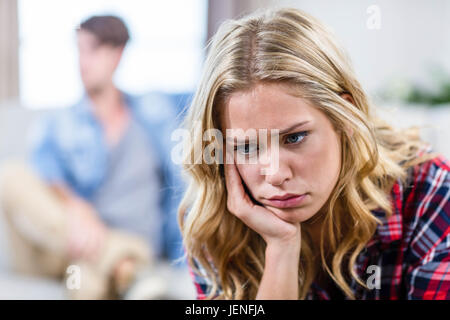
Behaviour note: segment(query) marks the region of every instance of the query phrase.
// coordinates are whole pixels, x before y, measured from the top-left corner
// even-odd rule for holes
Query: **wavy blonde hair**
[[[298,9],[278,9],[260,12],[240,19],[224,22],[212,40],[200,83],[184,123],[192,138],[187,148],[184,170],[189,181],[188,188],[179,208],[179,220],[189,265],[194,271],[207,278],[211,285],[210,298],[221,288],[219,298],[232,299],[254,299],[264,270],[265,244],[262,238],[227,210],[227,197],[222,164],[207,164],[196,158],[194,145],[205,147],[214,140],[209,136],[204,140],[204,132],[209,129],[220,129],[219,115],[229,96],[236,91],[249,89],[259,82],[272,82],[289,84],[303,98],[326,114],[336,130],[341,133],[342,165],[338,182],[328,200],[328,209],[325,216],[318,251],[308,232],[308,225],[302,226],[302,244],[299,273],[299,299],[305,298],[320,267],[324,270],[350,299],[356,298],[348,284],[351,276],[361,285],[366,287],[353,268],[357,256],[372,237],[380,221],[370,211],[380,207],[389,216],[391,212],[390,191],[396,179],[405,179],[407,167],[425,160],[417,158],[417,152],[423,145],[416,131],[397,131],[371,114],[369,101],[353,72],[349,59],[336,41],[333,34],[316,19]],[[344,92],[353,98],[353,104],[340,97]],[[200,274],[197,263],[201,264],[206,273]],[[202,125],[195,126],[196,121]]]

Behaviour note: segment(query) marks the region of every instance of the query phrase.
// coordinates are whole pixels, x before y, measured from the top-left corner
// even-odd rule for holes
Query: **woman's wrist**
[[[295,234],[287,235],[285,237],[281,238],[275,238],[267,239],[266,242],[266,248],[270,248],[274,251],[279,250],[284,250],[288,248],[292,249],[293,251],[297,250],[300,251],[301,245],[301,235],[300,226],[299,228]]]
[[[265,260],[264,273],[260,285],[256,299],[298,299],[298,274],[300,255],[300,241],[296,242],[272,242],[267,244],[265,255]]]
[[[300,239],[299,241],[283,242],[269,242],[266,247],[265,253],[266,257],[266,261],[271,260],[272,257],[274,261],[281,259],[287,259],[287,260],[296,258],[297,263],[300,256],[301,244]]]

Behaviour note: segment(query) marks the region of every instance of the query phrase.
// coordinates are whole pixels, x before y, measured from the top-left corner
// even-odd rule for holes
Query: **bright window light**
[[[190,91],[194,89],[203,60],[204,50],[204,43],[206,36],[207,0],[181,0],[159,1],[127,0],[19,0],[20,66],[20,83],[21,101],[24,106],[34,108],[66,107],[76,102],[83,93],[78,67],[75,29],[80,22],[90,16],[98,14],[114,14],[124,19],[130,31],[131,39],[124,53],[123,59],[116,73],[115,82],[118,87],[130,93],[141,94],[154,90],[170,92]]]

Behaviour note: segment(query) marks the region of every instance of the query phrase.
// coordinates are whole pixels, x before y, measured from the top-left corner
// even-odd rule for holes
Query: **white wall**
[[[20,93],[21,103],[26,107],[35,108],[65,107],[76,103],[83,91],[83,87],[79,75],[78,54],[75,30],[78,24],[89,16],[101,14],[114,14],[122,17],[130,30],[131,38],[115,76],[115,82],[119,88],[133,94],[144,94],[152,90],[175,92],[191,91],[195,87],[203,60],[203,43],[206,36],[207,0],[144,1],[140,0],[91,0],[87,1],[69,0],[19,0],[19,23],[20,45],[19,49],[20,65]]]
[[[310,13],[332,29],[351,57],[358,78],[370,96],[376,99],[382,87],[387,87],[396,79],[410,80],[430,87],[434,84],[430,77],[429,67],[433,65],[440,66],[450,74],[450,0],[275,0],[230,0],[226,3],[231,9],[221,16],[222,20],[231,16],[236,17],[260,8],[277,7],[295,7]],[[412,106],[380,102],[379,114],[396,126],[405,127],[416,125],[422,127],[422,137],[427,141],[432,143],[435,149],[450,158],[450,105],[440,109],[430,109],[423,106]],[[380,29],[369,29],[366,24],[370,16],[366,9],[375,4],[380,9],[381,17]],[[210,4],[216,5],[221,0],[210,0]]]
[[[311,14],[333,29],[339,39],[349,53],[359,79],[367,91],[372,95],[388,83],[390,79],[401,77],[418,81],[429,85],[427,65],[431,64],[446,65],[450,71],[450,1],[442,0],[432,0],[428,1],[416,0],[341,0],[337,1],[327,0],[273,0],[269,1],[253,1],[255,6],[262,3],[264,7],[271,6],[286,6],[299,8]],[[381,11],[381,29],[369,30],[366,24],[369,15],[366,11],[370,5],[377,5]]]

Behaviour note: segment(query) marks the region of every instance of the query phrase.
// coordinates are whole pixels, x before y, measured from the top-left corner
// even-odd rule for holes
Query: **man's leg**
[[[10,241],[13,267],[15,271],[37,276],[49,276],[58,277],[62,275],[67,264],[64,254],[65,240],[64,242],[65,217],[62,205],[56,197],[36,175],[26,166],[20,163],[11,162],[2,166],[0,177],[0,200],[7,224]]]
[[[66,225],[68,220],[62,203],[40,179],[25,165],[17,163],[10,163],[2,167],[0,178],[0,199],[9,227],[10,240],[12,247],[14,270],[29,274],[62,277],[70,277],[66,270],[69,263],[66,253]],[[69,297],[76,299],[101,299],[113,297],[117,294],[116,282],[112,279],[115,275],[117,265],[125,260],[132,260],[136,269],[151,263],[150,249],[146,242],[136,236],[116,230],[109,229],[97,261],[83,261],[71,262],[70,265],[78,266],[81,272],[81,288],[68,288]]]
[[[148,266],[151,262],[150,250],[147,244],[141,238],[128,233],[109,228],[104,244],[97,260],[95,261],[84,261],[72,262],[71,265],[75,266],[75,270],[79,270],[80,280],[78,289],[67,290],[71,299],[111,299],[120,298],[127,286],[132,281],[134,276],[140,269]],[[118,274],[118,266],[125,266],[124,271],[130,274]],[[66,281],[70,281],[69,277],[73,276],[73,274],[67,274]],[[125,279],[116,279],[120,276]],[[131,266],[127,263],[132,262]]]

